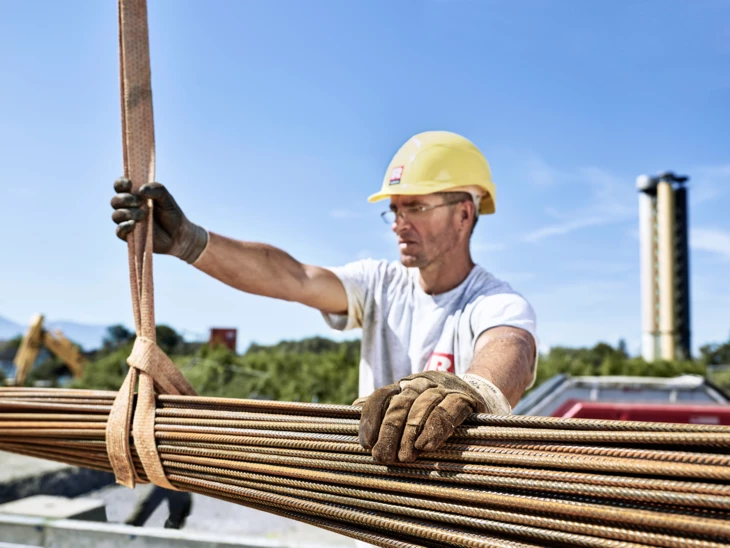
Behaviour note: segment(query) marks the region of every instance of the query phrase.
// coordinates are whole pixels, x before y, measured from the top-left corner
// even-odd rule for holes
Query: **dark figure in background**
[[[164,489],[153,484],[140,496],[132,513],[125,522],[127,525],[142,526],[150,517],[166,497],[168,501],[169,511],[169,515],[164,525],[165,528],[176,529],[181,529],[184,525],[191,511],[192,501],[190,493]]]

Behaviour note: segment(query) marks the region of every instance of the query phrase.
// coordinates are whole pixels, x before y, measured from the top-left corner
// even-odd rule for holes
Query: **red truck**
[[[686,375],[670,378],[612,376],[600,377],[572,377],[565,375],[558,375],[542,384],[522,399],[514,409],[514,414],[580,418],[705,424],[730,425],[730,400],[724,392],[705,378],[697,375]]]

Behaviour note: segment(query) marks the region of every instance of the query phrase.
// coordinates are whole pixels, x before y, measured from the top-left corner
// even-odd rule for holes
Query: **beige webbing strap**
[[[152,263],[152,201],[148,201],[147,223],[140,223],[128,238],[128,252],[133,311],[137,336],[132,352],[127,361],[130,367],[128,374],[114,402],[106,427],[106,441],[108,454],[118,483],[131,488],[141,480],[135,471],[130,443],[130,432],[146,475],[152,483],[170,489],[175,489],[166,478],[158,455],[154,432],[155,410],[155,391],[167,394],[196,395],[195,391],[171,361],[156,344]],[[122,135],[125,176],[133,182],[133,193],[146,183],[154,181],[155,161],[154,134],[146,0],[119,0],[120,79],[122,110]],[[139,382],[135,411],[134,392]]]

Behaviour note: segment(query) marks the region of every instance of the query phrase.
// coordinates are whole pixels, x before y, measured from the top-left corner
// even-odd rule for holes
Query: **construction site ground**
[[[263,541],[272,541],[270,545],[285,548],[352,548],[356,543],[348,538],[322,529],[270,514],[193,493],[193,507],[185,527],[178,532],[164,530],[172,536],[203,536],[212,538],[219,537],[223,541],[238,537],[241,541],[259,539]],[[101,499],[105,502],[107,519],[110,524],[122,524],[132,511],[137,500],[149,486],[144,484],[132,490],[107,482],[111,479],[100,475],[89,475],[87,470],[40,459],[0,452],[0,494],[4,494],[4,501],[40,494],[47,494]],[[167,503],[165,500],[151,516],[143,528],[136,528],[140,533],[151,528],[162,528],[167,516]],[[77,493],[96,483],[94,490]],[[89,522],[83,526],[94,527],[95,523]],[[168,538],[169,545],[174,546],[175,542]]]
[[[340,535],[289,519],[197,494],[192,494],[193,505],[191,514],[182,530],[188,532],[218,534],[228,536],[236,535],[257,536],[267,539],[283,541],[286,545],[297,546],[321,546],[331,548],[342,548],[355,546],[354,541]],[[148,485],[139,486],[132,490],[119,486],[111,485],[96,491],[89,493],[85,497],[100,498],[106,502],[107,518],[109,522],[122,523],[131,512],[137,499],[145,489],[150,489]],[[167,514],[167,502],[165,501],[155,511],[147,522],[146,527],[163,527]]]

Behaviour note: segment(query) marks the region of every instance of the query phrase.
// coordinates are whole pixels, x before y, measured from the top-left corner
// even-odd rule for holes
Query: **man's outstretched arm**
[[[301,263],[282,250],[266,244],[239,241],[209,232],[209,242],[202,254],[193,265],[200,270],[236,289],[253,294],[302,303],[327,313],[340,314],[346,313],[348,308],[347,297],[344,287],[338,277],[327,269]]]
[[[125,241],[138,222],[145,218],[147,212],[142,207],[144,200],[154,200],[154,223],[153,234],[154,252],[175,256],[228,285],[244,292],[302,303],[327,313],[342,314],[348,310],[347,296],[341,281],[330,270],[301,263],[285,252],[270,245],[239,241],[212,233],[189,221],[168,190],[160,183],[150,183],[141,187],[138,195],[131,193],[132,184],[128,179],[117,179],[114,185],[116,193],[111,202],[113,209],[112,219],[117,225],[116,232],[118,237]]]

